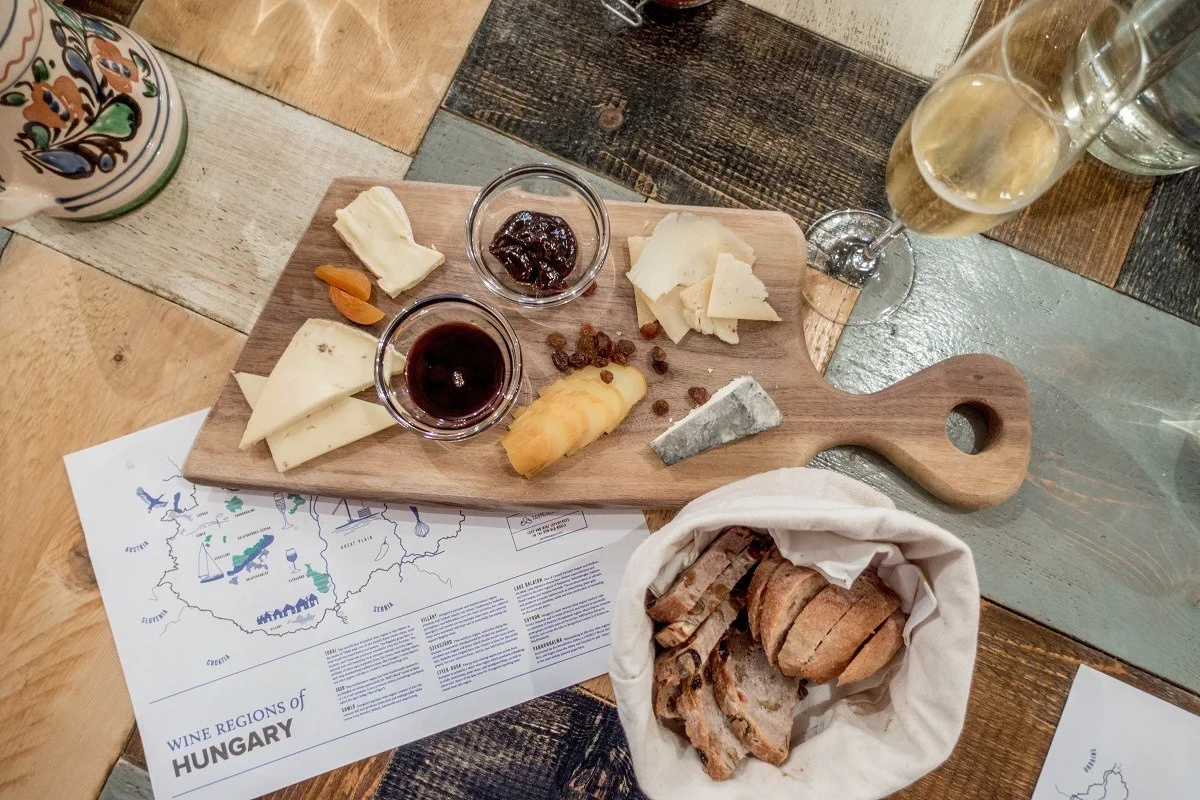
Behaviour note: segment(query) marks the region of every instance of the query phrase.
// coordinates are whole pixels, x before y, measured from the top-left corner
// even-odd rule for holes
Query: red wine
[[[505,373],[504,359],[500,347],[488,333],[469,323],[452,322],[436,326],[420,336],[410,350],[405,371],[406,383],[412,402],[428,414],[441,419],[461,419],[473,417],[488,407],[501,392]]]

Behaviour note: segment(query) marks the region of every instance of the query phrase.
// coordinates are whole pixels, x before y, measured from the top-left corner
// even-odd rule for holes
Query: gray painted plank
[[[951,242],[914,238],[920,269],[911,300],[886,324],[846,329],[827,374],[835,385],[854,391],[873,391],[944,358],[966,352],[989,352],[1010,359],[1028,379],[1034,402],[1034,454],[1027,479],[1015,498],[996,509],[965,513],[935,501],[875,457],[847,449],[824,454],[817,461],[874,484],[905,508],[945,526],[973,546],[984,595],[1192,690],[1200,690],[1200,440],[1167,423],[1200,418],[1200,329],[1088,280],[980,236]]]
[[[98,800],[155,800],[148,773],[145,769],[129,762],[122,758],[117,762],[109,776],[102,790]]]
[[[437,113],[406,175],[406,179],[468,185],[483,185],[507,168],[528,163],[549,162],[570,168],[588,180],[604,198],[618,200],[643,201],[643,196],[620,185],[462,118],[443,109]]]

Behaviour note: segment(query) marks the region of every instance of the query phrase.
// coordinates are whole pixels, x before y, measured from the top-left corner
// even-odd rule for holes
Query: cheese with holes
[[[766,301],[768,296],[765,286],[752,272],[751,265],[724,253],[717,259],[707,311],[711,318],[729,318],[751,320],[780,321],[780,317]]]
[[[362,329],[323,319],[309,319],[299,329],[272,370],[262,389],[239,446],[243,450],[319,411],[374,384],[374,361],[378,340]],[[388,369],[390,375],[404,367],[404,357],[393,353]]]
[[[278,471],[282,473],[301,464],[397,424],[395,420],[383,406],[351,397],[347,397],[265,438]],[[235,373],[235,378],[252,411],[255,407],[268,378],[247,373]]]
[[[743,261],[753,263],[754,251],[733,232],[715,218],[698,216],[688,212],[668,214],[658,223],[628,275],[632,283],[641,290],[649,301],[654,302],[677,286],[690,286],[713,274],[718,256],[723,253],[732,255]]]
[[[709,401],[695,408],[651,442],[651,447],[664,463],[669,466],[714,447],[779,426],[782,422],[782,415],[775,403],[755,379],[743,375],[714,393]]]
[[[740,341],[737,332],[737,320],[726,318],[710,318],[707,313],[713,280],[712,275],[704,280],[687,288],[680,292],[680,299],[684,309],[683,316],[689,327],[702,334],[713,335],[730,344],[736,344]]]
[[[435,249],[422,246],[415,242],[410,221],[400,201],[389,188],[376,186],[359,194],[349,205],[336,211],[335,230],[345,243],[371,272],[377,277],[380,288],[393,297],[418,284],[435,268],[444,262],[444,256]]]

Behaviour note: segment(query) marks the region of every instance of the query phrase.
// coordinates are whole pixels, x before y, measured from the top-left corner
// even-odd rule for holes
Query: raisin
[[[653,340],[663,331],[660,323],[655,320],[640,327],[639,332],[642,338],[646,340]]]
[[[554,351],[551,358],[553,364],[555,368],[562,372],[567,372],[570,367],[570,359],[565,350],[559,348]]]
[[[610,359],[612,363],[622,366],[627,366],[629,361],[628,355],[618,350],[613,353]]]
[[[605,332],[601,331],[596,333],[594,337],[596,351],[600,356],[609,357],[612,351],[613,344],[611,339]]]
[[[652,404],[652,412],[659,416],[664,416],[668,414],[670,409],[669,404],[666,400],[659,399]]]
[[[620,339],[616,344],[616,349],[627,356],[633,354],[636,350],[636,345],[631,340],[625,339]]]
[[[602,369],[610,365],[610,359],[604,356],[598,354],[592,358],[592,365]]]
[[[576,345],[576,350],[585,354],[590,357],[596,354],[596,347],[594,334],[586,334],[581,332],[578,337]]]
[[[592,282],[588,287],[582,294],[581,297],[586,297],[590,296],[596,292],[597,286],[596,282]]]
[[[603,382],[607,384],[611,383],[614,379],[614,374],[610,371],[605,369],[600,372],[600,377]]]
[[[595,328],[589,323],[582,323],[580,330],[580,334],[590,337],[594,336],[596,332]]]
[[[702,387],[695,387],[695,386],[688,389],[688,395],[698,406],[706,403],[710,398],[710,394],[708,390]]]
[[[547,341],[550,346],[556,350],[565,348],[567,341],[566,337],[562,333],[554,332],[548,336]]]
[[[668,371],[668,363],[665,361],[654,361],[651,366],[654,372],[660,375],[666,374]]]
[[[655,346],[651,348],[649,355],[652,362],[665,361],[666,359],[666,354],[663,348],[659,346]]]
[[[569,366],[579,369],[586,366],[590,363],[590,358],[586,353],[576,352],[569,356]]]

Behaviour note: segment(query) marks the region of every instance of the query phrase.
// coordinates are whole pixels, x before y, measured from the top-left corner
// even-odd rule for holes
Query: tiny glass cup
[[[516,334],[504,316],[476,298],[463,294],[438,294],[416,300],[401,310],[381,335],[374,363],[375,386],[380,400],[399,424],[425,438],[444,441],[459,441],[478,435],[500,421],[511,409],[519,394],[522,377],[521,347]],[[423,408],[414,399],[409,388],[407,367],[389,375],[384,366],[390,352],[408,358],[415,343],[426,333],[440,326],[454,323],[470,325],[487,335],[499,348],[502,364],[502,373],[495,394],[482,408],[466,416],[443,418]]]
[[[472,204],[466,219],[466,240],[468,257],[485,286],[496,295],[525,308],[544,308],[564,304],[582,295],[598,277],[608,253],[610,234],[608,214],[603,200],[588,182],[566,169],[550,164],[529,164],[508,170],[483,187]],[[560,217],[570,226],[577,244],[576,265],[566,277],[564,290],[551,291],[516,281],[488,249],[492,239],[512,214],[527,210]]]

